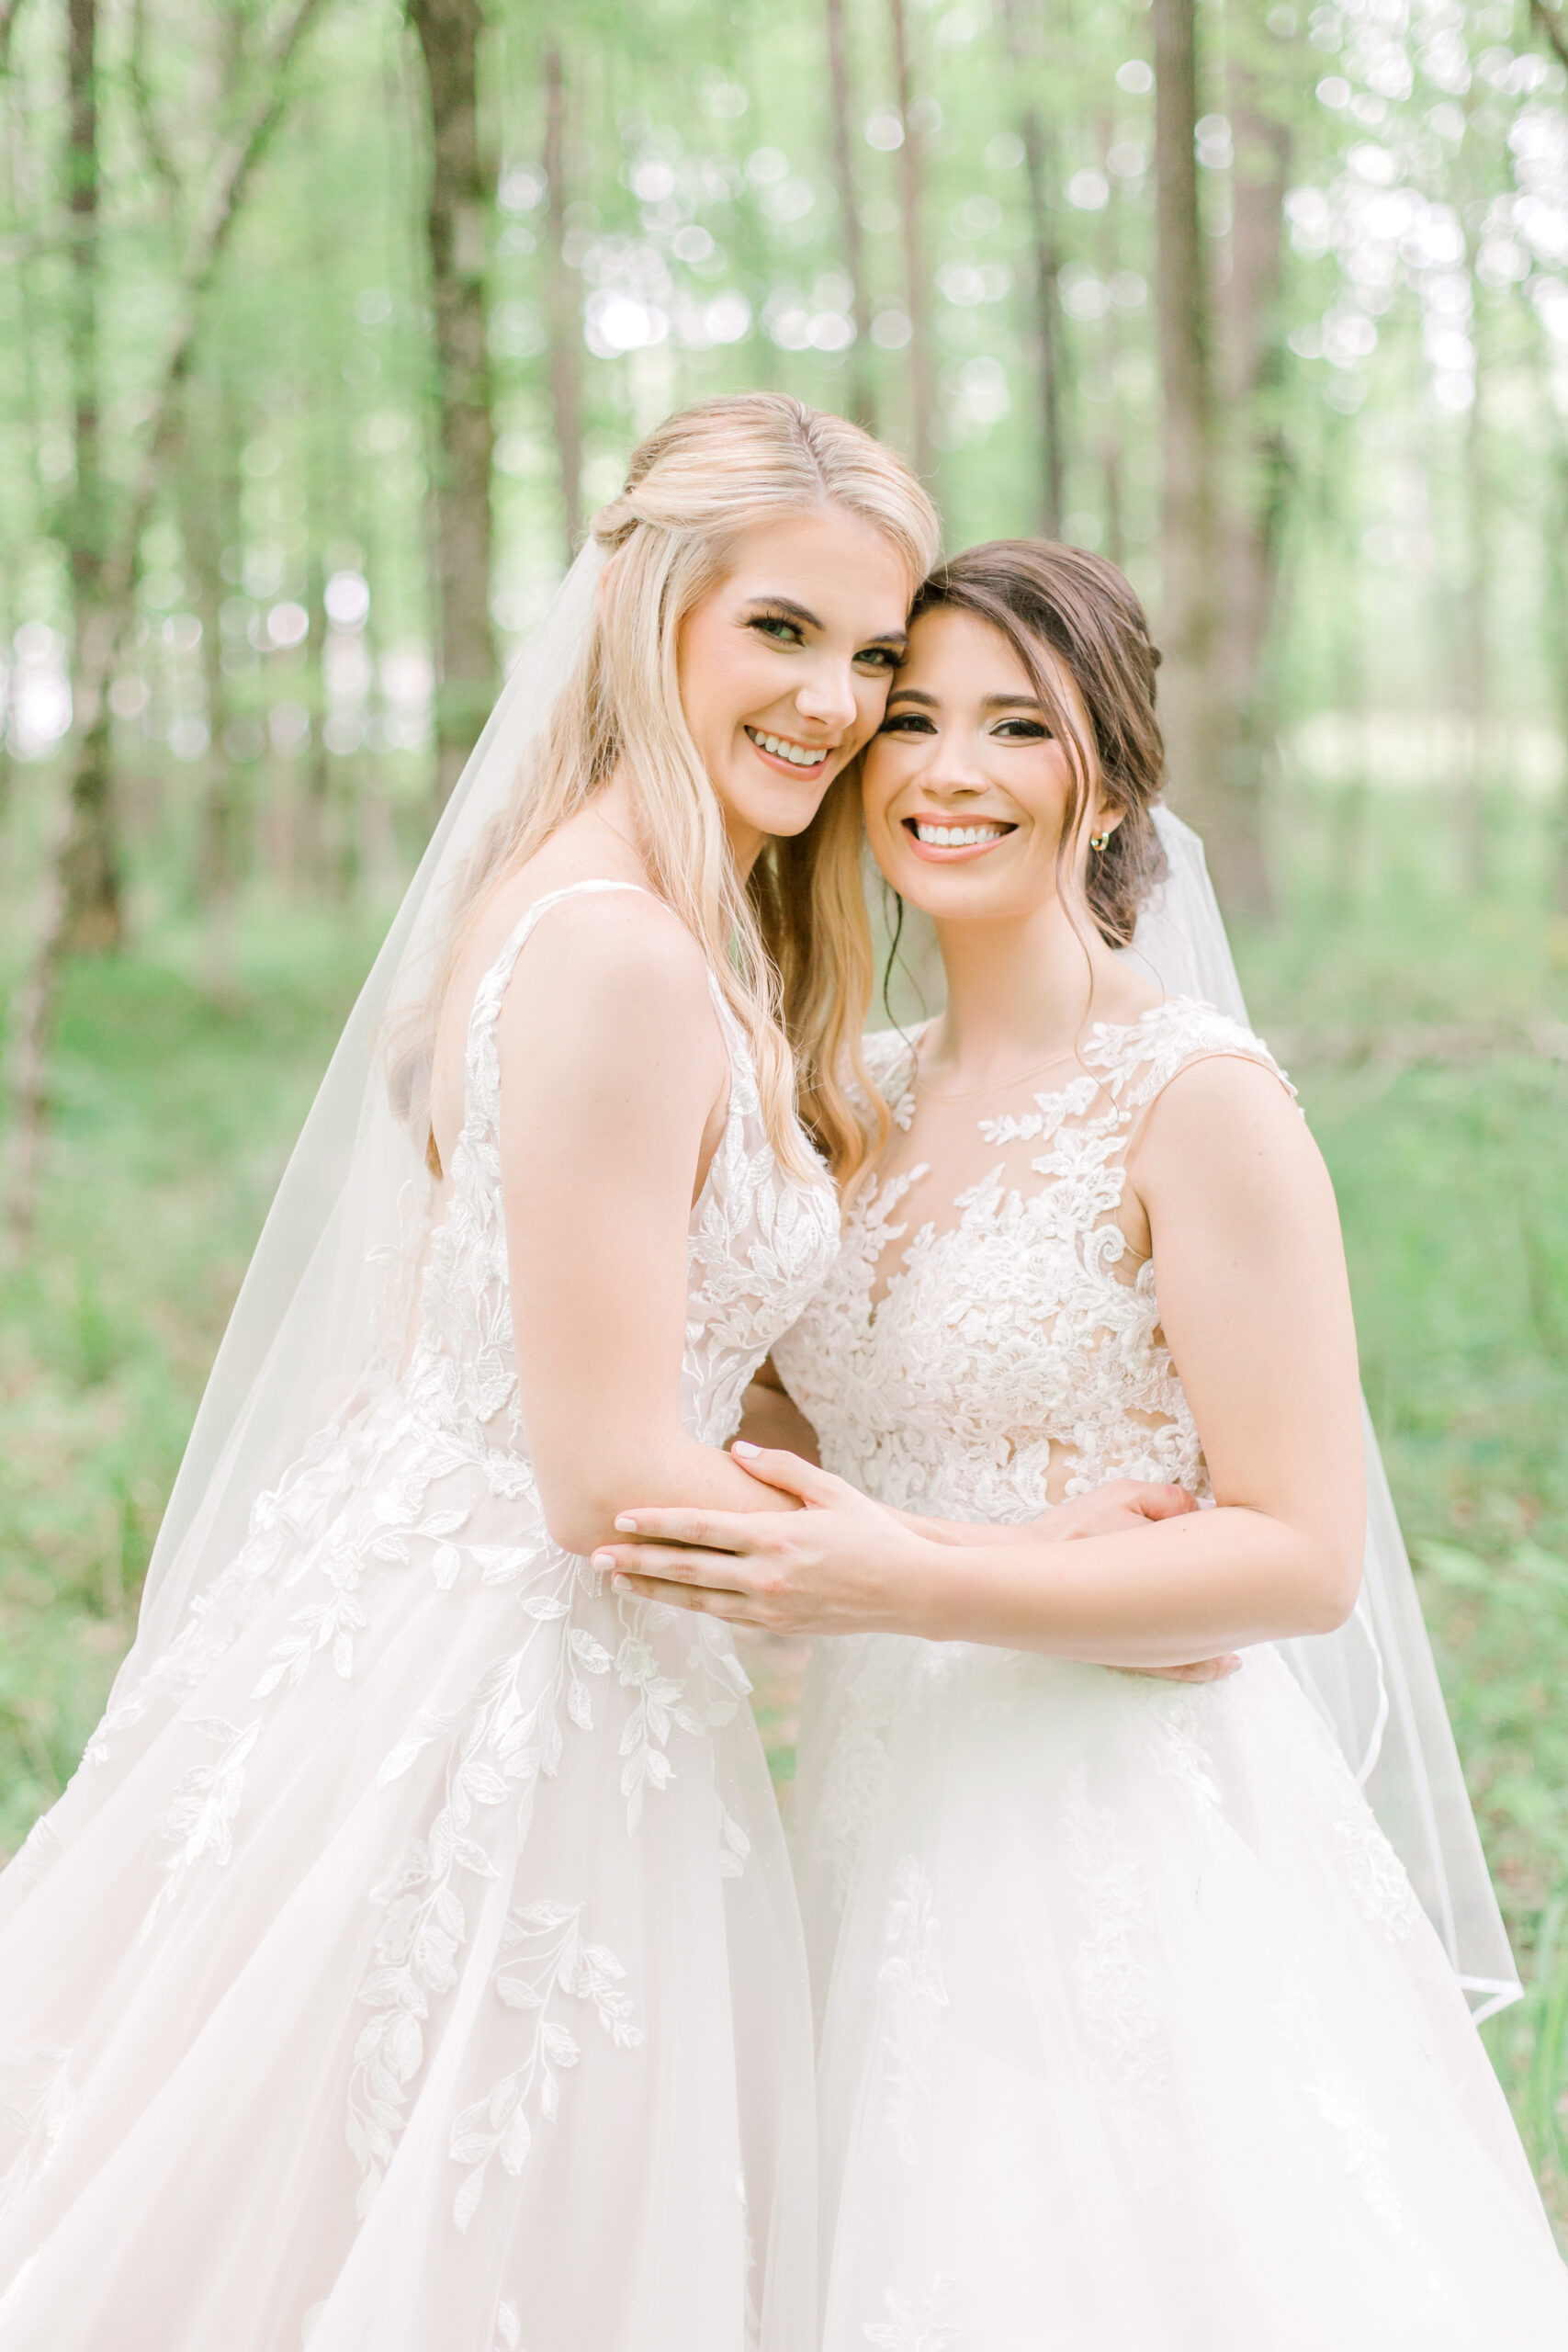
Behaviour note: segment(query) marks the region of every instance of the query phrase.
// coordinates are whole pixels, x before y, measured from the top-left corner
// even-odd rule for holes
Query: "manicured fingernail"
[[[739,1439],[733,1442],[731,1450],[733,1453],[744,1457],[751,1457],[759,1454],[763,1450],[755,1443]]]
[[[597,1551],[592,1555],[591,1565],[597,1572],[607,1572],[615,1567],[614,1555],[607,1551]]]
[[[613,1589],[618,1592],[626,1592],[631,1589],[629,1578],[623,1575],[617,1574],[612,1579]]]
[[[616,1518],[614,1523],[618,1532],[637,1532],[637,1522],[634,1515],[625,1514]]]

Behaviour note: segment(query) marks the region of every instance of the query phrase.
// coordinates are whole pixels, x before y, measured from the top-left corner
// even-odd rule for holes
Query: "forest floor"
[[[1461,888],[1448,809],[1407,797],[1348,793],[1293,802],[1277,824],[1278,919],[1243,930],[1237,948],[1256,1021],[1291,1069],[1336,1181],[1346,1227],[1368,1391],[1415,1559],[1457,1734],[1529,1991],[1486,2031],[1558,2219],[1568,2220],[1568,924],[1544,906],[1549,839],[1542,812],[1499,797],[1486,831],[1494,871]],[[62,1001],[55,1135],[37,1245],[0,1277],[0,1849],[12,1849],[70,1775],[130,1635],[141,1576],[204,1377],[273,1188],[378,933],[370,917],[256,900],[235,931],[231,989],[212,992],[195,920],[173,915],[144,927],[134,953],[70,969]],[[762,1726],[777,1780],[788,1784],[803,1645],[752,1651]]]

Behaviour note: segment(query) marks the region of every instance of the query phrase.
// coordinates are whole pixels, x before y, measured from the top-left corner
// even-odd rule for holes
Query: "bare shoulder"
[[[532,931],[513,977],[503,1020],[513,1028],[528,1022],[531,1013],[567,1018],[570,1027],[593,1026],[602,1019],[638,1035],[687,1026],[715,1030],[706,956],[696,940],[667,905],[646,890],[615,888],[574,891],[546,910]]]
[[[1149,1123],[1173,1132],[1183,1126],[1221,1134],[1261,1120],[1292,1132],[1304,1128],[1291,1086],[1277,1068],[1238,1031],[1235,1042],[1218,1037],[1185,1059],[1164,1084],[1150,1109]]]
[[[649,893],[634,889],[577,890],[546,909],[528,935],[502,1001],[498,1035],[502,1096],[548,1103],[562,1137],[637,1139],[637,1157],[623,1163],[648,1174],[650,1155],[668,1145],[683,1170],[717,1117],[730,1083],[729,1059],[702,946],[667,905]]]
[[[1217,1046],[1181,1064],[1153,1102],[1137,1143],[1132,1170],[1138,1193],[1150,1203],[1199,1190],[1218,1208],[1238,1209],[1248,1201],[1261,1206],[1326,1192],[1328,1180],[1320,1154],[1289,1086],[1274,1066],[1237,1046]]]

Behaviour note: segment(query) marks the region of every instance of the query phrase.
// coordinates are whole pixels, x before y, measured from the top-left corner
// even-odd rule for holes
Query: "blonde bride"
[[[930,502],[897,460],[850,424],[761,394],[690,409],[649,439],[503,696],[355,1012],[280,1193],[214,1374],[160,1542],[137,1642],[80,1772],[0,1883],[0,2346],[4,2352],[807,2352],[815,2336],[808,2004],[796,1914],[763,1758],[728,1635],[610,1592],[582,1559],[631,1499],[694,1495],[740,1512],[777,1501],[726,1453],[752,1371],[823,1278],[837,1239],[833,1185],[865,1151],[844,1087],[870,980],[859,932],[859,819],[842,773],[880,723],[913,591],[937,547]]]

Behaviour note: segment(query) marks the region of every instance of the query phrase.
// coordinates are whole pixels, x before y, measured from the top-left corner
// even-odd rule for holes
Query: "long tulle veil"
[[[514,800],[523,763],[587,643],[604,552],[592,540],[569,572],[536,633],[520,656],[440,820],[348,1021],[282,1179],[215,1362],[152,1553],[134,1646],[116,1690],[128,1690],[167,1649],[191,1605],[241,1546],[253,1507],[321,1427],[401,1348],[411,1284],[428,1227],[433,1185],[423,1159],[423,1131],[400,1096],[390,1040],[424,1001],[448,936],[462,880],[490,823]]]
[[[1368,1525],[1362,1590],[1354,1616],[1339,1632],[1281,1645],[1289,1664],[1332,1728],[1440,1937],[1479,2018],[1517,1998],[1521,1990],[1479,1838],[1374,1429],[1363,1404],[1368,1495]],[[1163,808],[1156,820],[1168,858],[1169,876],[1142,914],[1128,958],[1155,975],[1170,995],[1197,995],[1246,1024],[1247,1008],[1198,835]]]
[[[420,1126],[400,1097],[389,1042],[400,1019],[423,1002],[450,929],[462,879],[489,824],[514,800],[524,760],[586,645],[604,556],[592,541],[573,566],[539,628],[518,660],[440,821],[348,1022],[282,1180],[217,1357],[153,1550],[135,1644],[116,1689],[127,1692],[167,1652],[187,1612],[242,1545],[253,1509],[325,1422],[398,1359],[433,1196]],[[1365,1589],[1354,1621],[1339,1634],[1288,1645],[1293,1668],[1329,1721],[1410,1874],[1480,2015],[1505,2005],[1519,1989],[1462,1780],[1404,1546],[1369,1422],[1369,1529]],[[1164,811],[1159,816],[1171,875],[1140,922],[1133,951],[1173,993],[1196,993],[1245,1021],[1245,1005],[1197,836]]]

